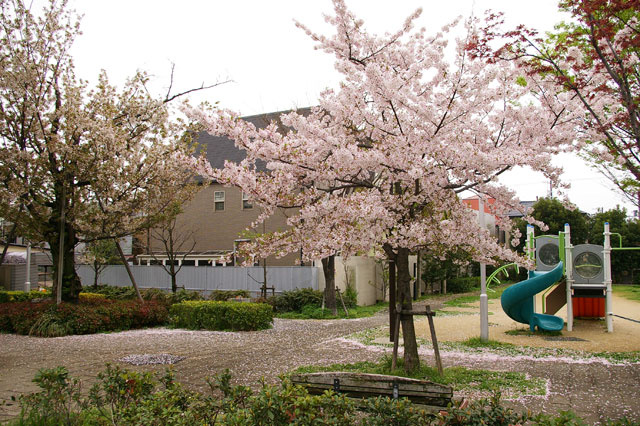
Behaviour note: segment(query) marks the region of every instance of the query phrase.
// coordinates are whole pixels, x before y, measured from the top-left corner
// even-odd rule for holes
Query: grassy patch
[[[446,368],[443,375],[439,374],[435,368],[422,364],[418,370],[408,374],[402,368],[403,360],[398,358],[398,365],[395,370],[391,370],[391,356],[385,356],[378,362],[371,362],[367,361],[350,364],[335,364],[327,366],[307,366],[296,369],[293,373],[307,373],[337,371],[390,375],[420,379],[451,386],[457,392],[490,392],[498,390],[509,397],[518,397],[524,395],[544,395],[546,391],[546,383],[543,379],[529,377],[523,373],[470,369],[463,367],[454,367]]]
[[[388,308],[388,303],[384,302],[378,302],[377,304],[369,306],[357,306],[352,308],[348,308],[348,314],[347,316],[341,306],[338,309],[337,316],[333,316],[330,310],[309,306],[304,307],[301,312],[288,312],[278,313],[273,316],[278,318],[289,319],[350,319],[368,317],[372,316],[384,309]]]
[[[468,307],[468,305],[473,303],[479,301],[479,296],[473,295],[467,295],[465,296],[461,296],[444,302],[444,306],[455,307]]]
[[[613,290],[616,294],[621,296],[629,300],[636,301],[640,301],[640,285],[613,285]]]
[[[468,294],[454,298],[443,303],[445,306],[454,307],[469,307],[468,305],[479,301],[480,297],[480,291],[476,291],[472,294]],[[504,291],[512,283],[506,283],[499,286],[488,288],[487,293],[488,299],[499,299]]]
[[[633,351],[629,352],[603,352],[593,353],[593,356],[606,359],[614,363],[625,363],[629,362],[632,363],[636,363],[640,362],[640,351]]]
[[[492,349],[505,348],[511,348],[515,346],[515,345],[508,343],[501,342],[493,340],[484,341],[479,337],[472,337],[460,343],[463,345],[472,348],[488,348]]]
[[[437,315],[440,317],[454,316],[467,315],[477,315],[477,313],[475,312],[460,311],[452,310],[437,310]]]

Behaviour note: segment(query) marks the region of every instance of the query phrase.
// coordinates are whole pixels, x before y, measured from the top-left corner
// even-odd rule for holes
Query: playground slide
[[[533,312],[533,296],[551,286],[563,277],[563,266],[561,261],[553,270],[547,272],[531,271],[529,279],[515,284],[506,289],[501,296],[501,300],[502,308],[509,317],[518,322],[530,325],[531,331],[534,331],[537,325],[540,330],[557,331],[563,330],[564,320],[560,317]]]

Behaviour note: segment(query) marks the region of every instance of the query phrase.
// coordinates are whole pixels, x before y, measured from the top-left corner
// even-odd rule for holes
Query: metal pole
[[[567,327],[567,331],[572,331],[573,325],[572,291],[573,279],[573,265],[572,252],[573,246],[571,245],[570,234],[570,226],[567,222],[564,227],[565,249],[565,260],[566,282]]]
[[[605,304],[607,332],[613,332],[612,307],[612,286],[611,263],[611,251],[609,222],[605,222],[604,227],[604,247],[603,251],[604,269],[604,282],[606,286],[606,300]]]
[[[31,264],[31,246],[30,241],[27,245],[26,260],[26,276],[25,287],[25,291],[28,292],[31,290],[30,276]]]
[[[486,284],[486,263],[480,263],[481,284],[480,307],[481,330],[481,334],[480,336],[482,341],[486,341],[489,339],[488,322],[488,300]],[[483,199],[480,195],[479,200],[479,219],[480,225],[484,233],[485,226],[484,203]]]
[[[528,255],[530,259],[535,260],[535,230],[533,225],[527,225],[527,249]],[[533,311],[535,314],[536,308],[536,298],[534,294],[533,299]],[[527,278],[532,278],[532,270],[530,270]]]

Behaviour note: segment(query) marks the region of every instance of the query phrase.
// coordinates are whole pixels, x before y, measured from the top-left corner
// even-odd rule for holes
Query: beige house
[[[183,207],[183,212],[178,217],[175,231],[183,236],[190,235],[190,241],[183,244],[184,251],[194,247],[181,263],[194,266],[204,265],[227,266],[238,264],[240,259],[235,256],[236,248],[251,237],[245,230],[259,217],[260,209],[252,203],[251,199],[238,188],[225,186],[215,183],[209,184],[202,184],[202,188],[189,203]],[[235,147],[234,142],[226,137],[213,136],[205,132],[200,132],[197,136],[197,143],[205,149],[207,158],[213,168],[223,168],[225,161],[240,162],[246,157],[245,152]],[[153,233],[140,238],[146,238],[147,252],[138,255],[137,259],[140,264],[150,264],[167,261],[167,256],[162,254],[163,250],[162,243],[153,238]],[[286,217],[281,211],[270,217],[260,228],[249,231],[258,233],[270,232],[286,229]],[[300,263],[300,253],[294,253],[281,258],[271,257],[267,258],[267,266],[292,266]],[[242,118],[258,127],[264,127],[283,113],[278,112]],[[258,164],[259,169],[265,165]]]

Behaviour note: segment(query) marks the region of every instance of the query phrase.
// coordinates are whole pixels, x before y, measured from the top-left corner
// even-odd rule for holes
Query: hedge
[[[480,277],[458,277],[447,280],[447,293],[463,293],[472,291],[476,288],[480,287]]]
[[[305,306],[321,307],[323,296],[323,292],[309,288],[303,288],[284,292],[274,297],[268,298],[268,303],[273,306],[274,310],[279,313],[288,312],[301,312]]]
[[[273,320],[273,310],[270,305],[261,303],[248,303],[213,301],[187,301],[171,306],[169,319],[171,326],[195,330],[203,329],[214,330],[250,331],[270,328]]]
[[[15,302],[20,302],[29,301],[35,299],[51,297],[51,293],[47,291],[42,292],[35,290],[27,292],[21,291],[0,291],[0,303]]]
[[[240,297],[241,298],[247,298],[250,296],[249,291],[245,290],[213,290],[209,296],[209,300],[218,301],[227,301],[227,300]]]
[[[65,303],[57,305],[51,301],[35,303],[31,302],[21,302],[0,304],[0,331],[5,332],[44,337],[54,337],[75,334],[91,334],[95,333],[149,327],[166,324],[168,317],[168,312],[166,306],[160,303],[150,301],[143,304],[136,301],[112,301],[95,298],[91,298],[77,304]]]

